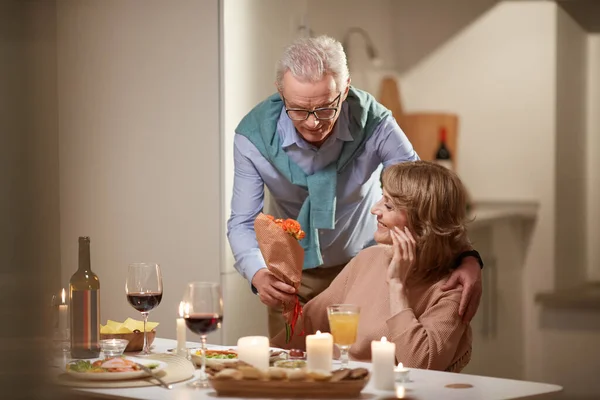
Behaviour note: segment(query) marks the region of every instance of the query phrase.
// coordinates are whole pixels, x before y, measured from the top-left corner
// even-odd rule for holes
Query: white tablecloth
[[[423,400],[453,399],[468,400],[492,400],[525,398],[535,396],[539,399],[541,395],[548,395],[563,390],[560,386],[548,384],[471,375],[416,369],[411,369],[410,374],[411,382],[404,384],[405,397]],[[173,390],[167,390],[158,386],[126,389],[72,389],[97,394],[105,398],[120,398],[154,400],[212,400],[216,399],[216,393],[212,388],[206,389],[193,389],[187,386],[185,382],[175,384]],[[370,381],[363,391],[363,398],[380,399],[395,397],[402,393],[402,388],[397,388],[396,392],[375,390]],[[154,342],[153,352],[159,353],[175,347],[177,341],[157,338]],[[464,383],[472,385],[470,389],[451,389],[444,386],[456,383]],[[370,369],[370,363],[350,362],[350,367],[365,367]],[[198,343],[188,342],[188,347],[200,347]],[[207,346],[211,348],[221,348],[225,346]],[[200,374],[197,370],[196,377]]]

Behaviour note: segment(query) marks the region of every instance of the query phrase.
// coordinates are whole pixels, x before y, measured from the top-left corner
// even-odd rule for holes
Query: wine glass
[[[341,369],[348,369],[348,352],[351,345],[355,343],[356,339],[360,312],[360,307],[352,304],[335,304],[327,307],[328,318],[331,332],[334,343],[339,347],[340,351]]]
[[[149,312],[158,306],[162,299],[163,291],[161,270],[159,265],[154,263],[133,263],[129,265],[125,288],[128,301],[132,306],[142,314],[144,330],[144,342],[142,354],[146,355],[150,354],[147,338],[146,326]]]
[[[223,315],[223,304],[221,287],[219,283],[209,282],[192,282],[187,285],[183,300],[183,317],[189,330],[197,334],[201,335],[202,351],[202,361],[200,378],[189,383],[189,386],[197,388],[209,388],[207,375],[205,371],[206,363],[206,335],[221,327]]]

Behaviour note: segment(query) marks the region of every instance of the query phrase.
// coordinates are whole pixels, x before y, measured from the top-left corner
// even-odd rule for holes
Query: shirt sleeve
[[[289,343],[285,344],[285,329],[280,332],[271,339],[271,345],[275,347],[305,350],[305,337],[298,334],[304,330],[305,335],[313,334],[318,330],[322,332],[330,332],[327,310],[327,306],[334,304],[342,304],[350,287],[351,287],[355,276],[354,270],[356,263],[356,256],[347,264],[333,281],[328,288],[307,303],[303,308],[303,315],[295,328],[294,335]]]
[[[262,268],[266,268],[266,263],[259,249],[254,228],[254,220],[263,209],[264,203],[264,183],[250,157],[262,157],[253,144],[246,138],[236,133],[234,140],[234,178],[230,217],[227,223],[227,235],[235,260],[234,266],[239,273],[251,283],[252,279],[256,272]]]
[[[393,116],[389,116],[382,121],[374,133],[376,140],[375,144],[377,153],[381,159],[384,169],[391,165],[406,161],[414,161],[419,160],[419,157],[405,134],[399,126]]]
[[[453,291],[446,292],[437,302],[430,307],[417,319],[411,308],[405,309],[394,315],[386,321],[388,328],[392,334],[392,339],[396,346],[396,359],[407,367],[424,369],[447,370],[456,354],[460,341],[468,326],[462,322],[458,314],[459,302],[456,298],[452,297],[453,294],[460,293],[461,289]]]

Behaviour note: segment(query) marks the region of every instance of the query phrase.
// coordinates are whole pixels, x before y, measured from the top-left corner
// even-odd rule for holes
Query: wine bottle
[[[440,127],[440,144],[436,153],[435,158],[436,163],[445,167],[451,170],[453,169],[452,160],[451,154],[447,147],[446,143],[447,137],[447,132],[445,127]]]
[[[72,276],[70,280],[70,300],[71,358],[94,358],[98,357],[100,352],[99,343],[100,317],[99,292],[100,286],[98,276],[91,270],[90,241],[90,237],[79,237],[79,250],[78,269]]]

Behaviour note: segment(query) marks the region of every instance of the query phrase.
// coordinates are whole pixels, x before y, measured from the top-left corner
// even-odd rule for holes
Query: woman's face
[[[377,217],[377,230],[374,235],[374,238],[377,243],[392,245],[392,240],[389,231],[395,227],[399,227],[402,231],[407,223],[407,217],[406,212],[398,208],[391,200],[385,189],[384,189],[382,198],[375,204],[371,210],[371,213]]]

